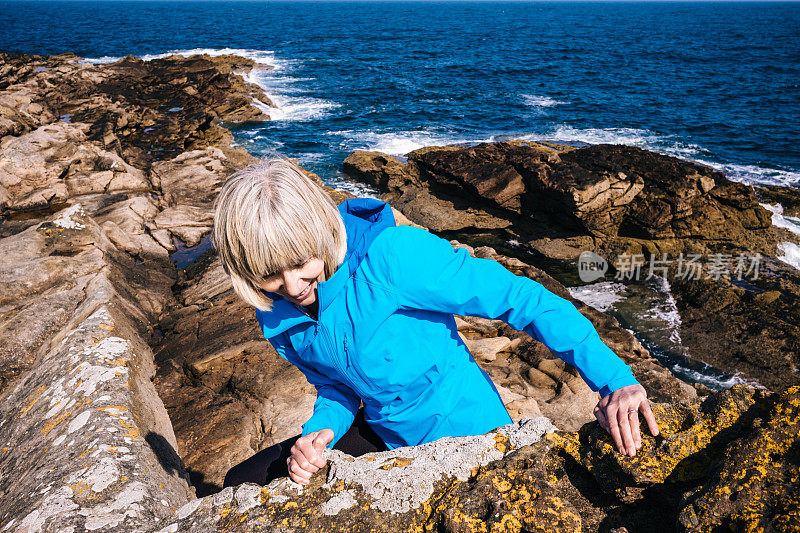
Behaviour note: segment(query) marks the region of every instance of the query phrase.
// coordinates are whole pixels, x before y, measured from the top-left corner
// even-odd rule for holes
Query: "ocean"
[[[236,143],[259,155],[277,153],[295,158],[332,185],[365,192],[341,179],[340,163],[354,149],[369,149],[400,155],[422,146],[513,139],[552,140],[570,143],[624,143],[712,165],[738,181],[800,187],[800,2],[442,2],[0,1],[0,50],[40,54],[73,52],[91,62],[108,62],[129,54],[151,59],[172,53],[236,53],[276,68],[252,72],[251,80],[261,85],[281,109],[271,110],[272,122],[233,126]]]

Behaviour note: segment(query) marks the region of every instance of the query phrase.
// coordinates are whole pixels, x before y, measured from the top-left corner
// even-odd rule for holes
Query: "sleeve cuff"
[[[618,378],[614,380],[610,383],[600,388],[599,393],[601,397],[604,397],[623,387],[631,385],[635,385],[639,384],[632,372],[629,372],[629,375]]]
[[[348,424],[346,420],[331,421],[327,416],[320,416],[316,412],[302,427],[302,431],[301,436],[304,436],[312,432],[327,428],[331,429],[334,433],[334,437],[327,447],[332,448],[350,427],[354,418]]]

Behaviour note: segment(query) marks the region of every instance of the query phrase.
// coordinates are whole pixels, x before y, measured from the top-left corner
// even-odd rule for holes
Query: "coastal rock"
[[[195,247],[204,236],[210,233],[213,221],[213,201],[226,180],[233,172],[256,161],[255,158],[230,147],[222,146],[189,151],[170,160],[154,163],[151,170],[152,179],[161,191],[159,203],[162,210],[152,217],[147,225],[151,235],[163,246],[167,244],[174,247],[173,237],[180,239],[187,248]]]
[[[545,418],[538,418],[507,425],[485,435],[470,437],[449,437],[415,447],[407,447],[353,458],[335,450],[325,450],[330,466],[314,476],[311,485],[305,487],[291,482],[288,478],[276,480],[264,487],[246,484],[203,498],[193,511],[176,522],[174,527],[183,531],[198,531],[212,529],[244,530],[254,526],[264,528],[312,531],[408,531],[434,527],[443,522],[444,506],[438,507],[438,501],[454,487],[466,484],[486,465],[493,463],[516,450],[536,442],[547,432],[555,429]]]
[[[0,144],[0,213],[11,210],[29,210],[45,207],[51,204],[64,204],[68,199],[94,193],[117,193],[131,191],[150,190],[150,184],[142,171],[129,165],[115,153],[108,152],[86,142],[87,124],[52,123],[17,137],[6,137]]]
[[[42,57],[4,54],[0,63],[0,98],[13,93],[19,112],[0,106],[0,146],[11,144],[37,162],[30,194],[3,212],[0,224],[0,279],[0,329],[6,342],[0,352],[0,521],[1,531],[410,531],[715,531],[721,529],[794,531],[800,528],[797,493],[798,388],[775,392],[739,387],[698,400],[694,390],[670,375],[616,319],[582,304],[542,269],[466,238],[450,241],[475,256],[495,259],[515,274],[529,276],[570,301],[593,322],[604,342],[627,361],[648,391],[662,433],[656,439],[645,434],[637,457],[621,457],[590,412],[597,397],[568,365],[554,358],[546,347],[500,321],[456,316],[459,331],[496,384],[515,422],[485,435],[442,439],[422,446],[354,457],[328,450],[329,464],[304,488],[283,477],[264,487],[250,484],[219,490],[223,472],[257,450],[295,434],[311,412],[315,392],[299,371],[275,354],[259,332],[251,309],[238,300],[212,250],[179,271],[166,258],[175,229],[209,227],[210,199],[227,176],[253,159],[242,150],[226,146],[227,130],[214,124],[183,147],[179,135],[200,123],[193,107],[164,137],[166,150],[150,142],[143,120],[172,114],[169,85],[189,96],[203,95],[208,115],[257,116],[257,111],[236,106],[255,97],[231,75],[253,64],[241,58],[169,58],[158,64],[126,58],[114,66],[79,65],[73,55]],[[514,209],[527,205],[512,171],[492,175],[492,187],[484,187],[453,163],[451,183],[487,197],[486,204],[457,218],[438,206],[425,211],[423,198],[437,198],[438,188],[408,189],[396,206],[416,206],[444,228],[450,219],[465,228],[515,228]],[[793,280],[770,266],[772,286],[739,298],[705,289],[696,293],[696,305],[708,314],[751,303],[791,321]],[[228,93],[239,92],[245,100],[216,98],[219,76],[228,76]],[[472,203],[460,192],[435,205],[456,209]],[[48,190],[34,212],[18,207],[37,190]],[[59,168],[58,137],[68,152],[86,154]],[[735,192],[719,196],[747,211],[749,203]],[[553,158],[567,148],[541,144],[542,157]],[[141,87],[150,68],[156,71],[153,90]],[[557,245],[563,255],[578,241],[566,238]],[[37,160],[36,150],[33,138],[52,156]],[[66,105],[84,113],[85,122],[75,122]],[[399,223],[420,221],[398,211]],[[752,335],[779,335],[778,330],[765,328]],[[328,190],[337,203],[349,195]],[[577,231],[576,238],[597,238]]]
[[[17,359],[3,362],[3,388],[0,392],[0,475],[5,480],[0,490],[0,525],[5,531],[126,529],[154,527],[194,496],[179,458],[171,423],[150,379],[155,371],[152,353],[142,337],[155,309],[141,309],[142,298],[131,298],[132,281],[123,274],[129,260],[104,239],[101,229],[76,204],[40,225],[0,241],[6,252],[4,279],[11,280],[5,306],[4,337],[18,342],[17,350],[2,355]],[[149,294],[151,305],[158,297],[157,283],[146,292],[138,286],[139,295]],[[23,337],[13,326],[23,325],[34,333]]]
[[[197,56],[174,56],[145,62],[130,55],[114,63],[96,65],[77,62],[73,55],[47,57],[19,54],[0,54],[0,70],[7,72],[0,87],[0,136],[18,135],[58,121],[89,124],[88,139],[109,150],[117,151],[134,166],[144,169],[150,161],[168,159],[185,151],[231,142],[230,132],[217,123],[269,120],[264,111],[274,106],[260,88],[245,81],[242,75],[258,68],[266,68],[244,58]]]
[[[113,246],[93,220],[76,204],[46,222],[0,241],[0,246],[4,259],[1,274],[4,282],[0,296],[0,328],[6,341],[0,351],[0,393],[16,377],[33,368],[68,323],[85,298],[90,297],[92,280],[101,273],[120,287],[121,296],[118,305],[125,308],[129,320],[145,331],[171,298],[170,287],[174,280],[158,270],[137,271],[132,260]]]
[[[210,206],[219,192],[227,177],[234,171],[256,161],[255,157],[234,158],[233,162],[228,158],[232,150],[215,147],[207,147],[200,150],[187,151],[170,160],[155,162],[152,167],[152,174],[157,182],[163,195],[163,200],[167,206],[181,205]]]
[[[681,296],[677,300],[681,318],[681,338],[685,347],[699,359],[735,375],[742,375],[756,383],[774,390],[800,383],[800,274],[773,258],[761,258],[759,265],[759,279],[754,281],[749,275],[741,283],[735,279],[675,279],[672,283],[673,291]]]
[[[800,406],[797,387],[778,395],[743,387],[737,387],[685,405],[654,404],[653,410],[661,428],[659,437],[643,436],[642,447],[634,457],[618,455],[608,434],[597,423],[587,424],[577,433],[556,431],[543,419],[525,419],[482,436],[445,438],[424,445],[352,457],[333,450],[324,451],[329,464],[304,487],[283,478],[264,486],[244,484],[201,499],[178,512],[173,530],[190,531],[219,530],[244,531],[252,529],[363,532],[429,530],[452,532],[522,531],[715,531],[719,529],[794,531],[800,523],[797,501],[797,474],[791,465],[796,452]]]
[[[196,56],[185,58],[177,56],[146,62],[130,56],[112,64],[96,65],[78,62],[74,55],[48,57],[0,53],[0,69],[4,74],[0,88],[0,235],[11,235],[44,220],[49,215],[77,200],[92,215],[113,203],[144,193],[154,193],[158,208],[207,204],[229,173],[256,160],[241,147],[231,147],[232,135],[218,123],[269,119],[264,111],[273,105],[258,87],[244,81],[241,75],[261,66],[243,58]],[[136,236],[122,248],[160,256],[174,245],[161,228],[151,227],[158,248]],[[209,229],[208,223],[197,230],[183,218],[182,224],[172,221],[178,237],[193,242]],[[124,237],[110,224],[108,230],[121,245]]]
[[[721,243],[774,255],[776,243],[769,212],[759,205],[751,188],[729,180],[707,167],[633,147],[614,145],[595,145],[578,149],[549,143],[515,141],[498,143],[482,143],[475,146],[426,147],[407,154],[407,164],[379,152],[356,151],[345,160],[342,168],[353,178],[367,182],[385,191],[380,198],[391,202],[413,220],[436,231],[493,230],[505,240],[514,239],[549,257],[575,259],[584,248],[592,247],[612,262],[620,253],[718,249]]]
[[[511,226],[512,222],[487,211],[473,202],[466,201],[457,194],[450,194],[446,191],[432,191],[433,184],[423,181],[414,161],[404,164],[392,157],[379,152],[355,151],[347,157],[343,163],[343,169],[348,175],[386,192],[381,195],[381,199],[389,203],[412,221],[435,232],[464,230],[470,228],[502,229]]]
[[[607,433],[597,424],[588,424],[576,433],[556,432],[548,435],[540,442],[512,454],[497,464],[487,479],[495,486],[519,486],[519,480],[532,477],[547,480],[546,487],[577,510],[584,530],[676,531],[759,530],[792,531],[800,525],[796,489],[800,480],[783,465],[794,460],[798,438],[797,418],[800,406],[796,387],[779,394],[771,394],[738,385],[730,390],[714,394],[702,402],[678,405],[656,404],[653,409],[661,432],[657,438],[644,434],[641,448],[634,457],[618,455]],[[566,506],[557,506],[549,512],[560,516]]]
[[[43,349],[47,349],[51,339],[67,324],[83,298],[90,278],[105,266],[103,253],[92,245],[92,235],[78,229],[52,223],[48,226],[34,228],[0,241],[0,252],[4,258],[0,271],[3,283],[0,287],[0,330],[5,340],[0,348],[0,393],[4,390],[9,382],[34,366]],[[65,218],[63,225],[84,224],[77,213]],[[58,239],[66,232],[68,239]]]
[[[726,449],[709,479],[701,488],[686,495],[682,502],[678,522],[682,530],[689,532],[711,531],[721,527],[744,530],[769,529],[773,528],[777,531],[791,531],[800,529],[800,479],[797,469],[800,422],[800,387],[794,387],[761,403],[754,397],[753,413],[745,412],[736,423],[743,428],[744,435],[731,443]]]
[[[140,260],[155,260],[163,262],[168,262],[168,252],[166,247],[152,236],[148,231],[148,227],[152,225],[154,219],[159,213],[158,208],[149,196],[135,196],[125,200],[116,202],[96,213],[96,219],[100,223],[107,236],[117,247]]]
[[[784,216],[800,217],[800,192],[797,187],[791,187],[771,185],[754,186],[755,193],[759,198],[766,203],[772,204],[776,203],[782,205]]]
[[[179,205],[162,210],[154,219],[155,229],[165,229],[182,240],[188,247],[195,247],[199,242],[203,235],[210,232],[213,222],[213,212],[207,207],[184,205]]]

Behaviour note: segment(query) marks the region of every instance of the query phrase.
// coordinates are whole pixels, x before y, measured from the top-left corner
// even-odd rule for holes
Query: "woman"
[[[325,446],[336,446],[343,435],[356,436],[356,448],[392,448],[429,442],[445,436],[479,435],[512,422],[490,378],[476,363],[458,334],[453,314],[499,319],[539,340],[565,361],[575,366],[589,386],[603,396],[594,411],[601,425],[612,434],[620,453],[633,455],[641,445],[638,414],[641,410],[654,436],[658,430],[643,389],[627,366],[602,342],[592,324],[573,305],[529,278],[514,275],[494,260],[476,258],[421,228],[396,225],[389,204],[369,198],[351,199],[336,207],[330,197],[294,164],[274,157],[240,171],[229,178],[216,200],[214,239],[222,264],[238,295],[253,306],[264,335],[281,356],[298,367],[318,390],[313,415],[303,426],[300,436],[265,450],[230,471],[225,485],[247,480],[265,482],[286,467],[292,480],[306,485],[314,472],[326,464],[320,453]]]

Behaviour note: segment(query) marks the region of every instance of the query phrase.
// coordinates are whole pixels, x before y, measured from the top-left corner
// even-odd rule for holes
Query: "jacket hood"
[[[371,198],[356,198],[343,201],[338,207],[344,223],[347,235],[347,254],[331,278],[317,284],[317,298],[319,302],[318,318],[330,304],[342,290],[349,281],[366,254],[369,247],[380,232],[396,225],[391,207],[385,202]],[[257,315],[266,339],[279,334],[295,325],[309,320],[308,316],[299,309],[296,305],[277,293],[268,292],[266,293],[273,301],[272,311],[265,312],[257,309]]]

